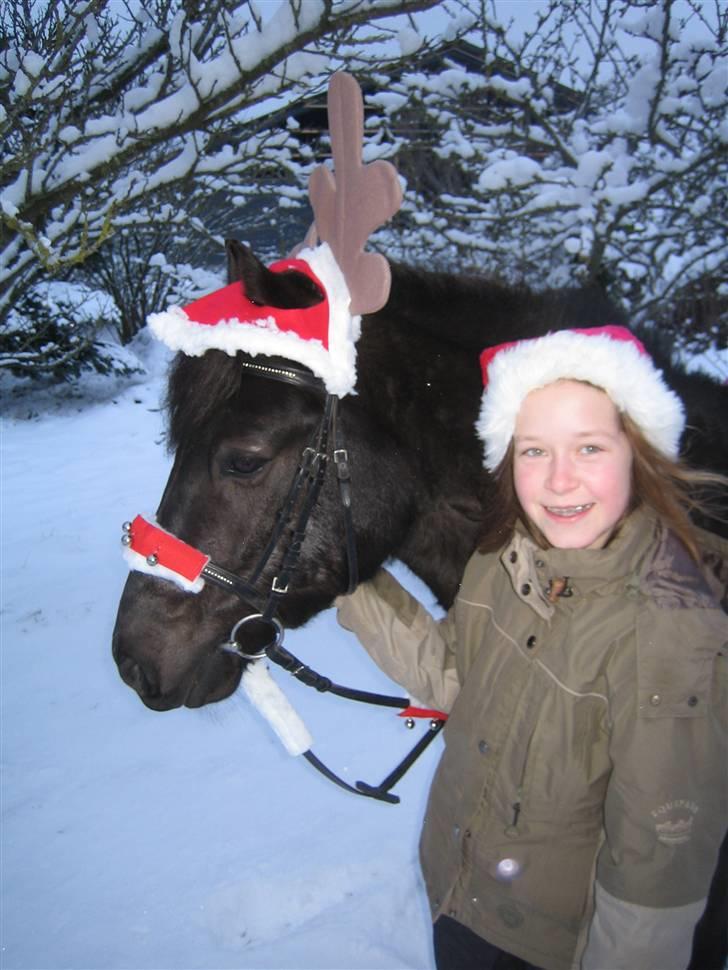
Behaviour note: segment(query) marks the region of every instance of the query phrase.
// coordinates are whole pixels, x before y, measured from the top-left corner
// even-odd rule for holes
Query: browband
[[[313,390],[322,395],[327,394],[324,382],[309,371],[305,371],[288,365],[265,365],[249,361],[240,361],[241,365],[247,369],[258,372],[262,376],[298,387],[302,387]]]

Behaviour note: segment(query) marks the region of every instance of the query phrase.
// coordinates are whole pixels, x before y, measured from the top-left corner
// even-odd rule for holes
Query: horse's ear
[[[295,270],[283,272],[272,272],[256,257],[250,248],[234,239],[228,239],[225,243],[227,263],[228,283],[241,282],[246,297],[252,302],[261,306],[285,308],[309,307],[322,301],[323,295],[317,285],[307,276]]]
[[[263,266],[248,247],[234,239],[225,239],[225,245],[227,278],[229,283],[245,280],[249,276],[253,275],[256,269],[263,269]]]
[[[329,244],[337,263],[345,278],[351,299],[350,312],[355,315],[379,310],[388,300],[391,279],[389,266],[384,256],[364,252],[363,248],[370,234],[398,211],[402,201],[402,191],[396,171],[390,163],[382,160],[363,165],[362,155],[364,110],[361,89],[352,75],[341,72],[333,75],[329,84],[328,110],[335,175],[323,165],[313,170],[309,183],[309,193],[315,216],[315,229],[319,239]]]

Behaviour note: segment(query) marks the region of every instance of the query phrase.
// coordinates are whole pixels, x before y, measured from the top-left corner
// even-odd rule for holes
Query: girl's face
[[[517,417],[514,436],[514,483],[516,493],[524,513],[554,547],[568,549],[602,548],[627,510],[631,495],[632,451],[622,427],[617,410],[606,393],[590,385],[570,380],[562,380],[528,393]]]

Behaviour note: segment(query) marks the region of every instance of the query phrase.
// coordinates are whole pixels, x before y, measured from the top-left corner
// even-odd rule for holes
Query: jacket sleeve
[[[411,699],[419,705],[448,712],[460,688],[455,662],[455,623],[451,614],[438,621],[385,570],[380,570],[371,581],[361,583],[352,594],[337,598],[338,620],[343,627],[353,632],[378,666],[390,677],[408,691]]]
[[[666,611],[662,618],[651,612],[637,620],[637,651],[628,651],[636,665],[627,681],[612,693],[610,754],[613,766],[604,806],[604,842],[597,862],[593,917],[582,959],[582,970],[685,970],[689,962],[694,928],[703,911],[728,816],[727,619],[718,611],[682,642],[682,648],[666,654],[665,643],[676,642],[673,611]]]

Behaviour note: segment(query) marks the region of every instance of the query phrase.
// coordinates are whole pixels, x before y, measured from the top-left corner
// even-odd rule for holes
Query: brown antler
[[[318,239],[328,243],[345,278],[351,298],[350,313],[355,314],[373,312],[381,308],[388,299],[391,277],[389,265],[384,255],[363,252],[363,248],[370,234],[398,211],[402,201],[402,193],[396,171],[388,161],[380,160],[364,165],[362,161],[363,127],[364,115],[361,89],[353,76],[342,72],[333,75],[329,84],[328,111],[335,175],[322,164],[311,173],[309,191]]]

